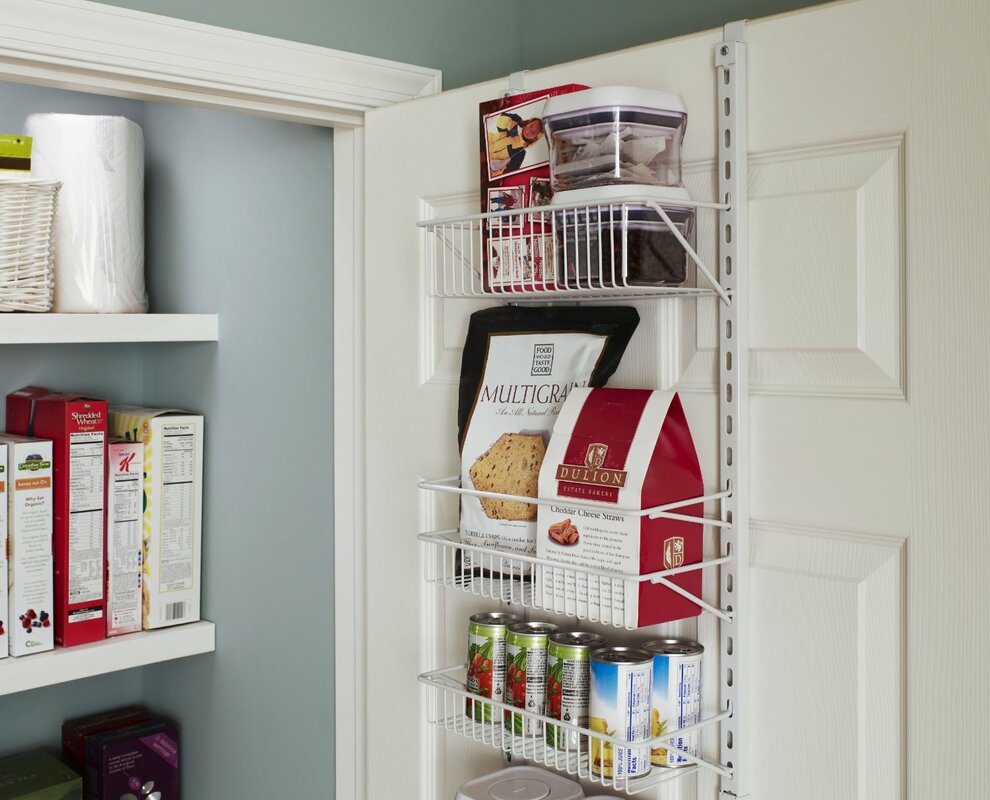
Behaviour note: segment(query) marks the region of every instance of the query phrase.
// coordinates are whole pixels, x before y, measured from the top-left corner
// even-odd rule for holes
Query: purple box
[[[124,800],[179,800],[179,742],[176,726],[161,720],[137,724],[131,727],[90,736],[86,741],[86,766],[84,793],[86,800],[102,800],[109,798]]]

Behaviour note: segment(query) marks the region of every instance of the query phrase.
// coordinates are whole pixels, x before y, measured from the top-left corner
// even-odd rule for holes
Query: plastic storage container
[[[617,192],[602,189],[600,202],[579,208],[555,210],[558,285],[567,289],[666,286],[682,285],[687,277],[688,256],[684,248],[654,209],[647,204],[609,204],[606,196]],[[657,200],[681,234],[694,248],[696,238],[695,209],[678,204],[691,199],[685,188],[664,189]]]
[[[544,126],[550,142],[551,185],[554,192],[620,183],[678,187],[681,183],[681,148],[687,121],[687,112],[683,99],[675,93],[621,86],[596,88],[548,99],[544,107]]]
[[[454,800],[584,800],[584,793],[579,784],[556,774],[539,768],[523,766],[524,767],[511,767],[473,780],[461,785]]]

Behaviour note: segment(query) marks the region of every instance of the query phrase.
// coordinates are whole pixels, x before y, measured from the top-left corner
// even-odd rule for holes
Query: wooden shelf
[[[103,314],[11,313],[0,313],[0,344],[90,343],[219,341],[219,322],[217,314]]]
[[[208,620],[174,627],[125,635],[95,643],[68,648],[61,648],[45,653],[0,660],[0,696],[16,693],[56,684],[215,651],[215,625]]]

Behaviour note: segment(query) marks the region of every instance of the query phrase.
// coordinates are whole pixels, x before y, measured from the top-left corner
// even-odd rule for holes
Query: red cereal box
[[[514,209],[549,206],[551,196],[548,142],[543,130],[542,114],[545,101],[550,97],[588,89],[585,85],[569,84],[543,90],[516,94],[481,103],[479,108],[481,121],[481,212],[505,212],[485,222],[482,227],[483,283],[485,290],[495,292],[543,291],[555,285],[554,262],[554,246],[549,209],[545,215],[533,214],[527,220],[523,215],[509,213]]]
[[[70,393],[46,393],[38,387],[27,387],[7,395],[7,429],[12,432],[51,440],[53,444],[54,489],[54,621],[56,645],[66,647],[105,639],[105,554],[106,550],[105,475],[107,436],[107,401]]]
[[[556,421],[540,472],[539,497],[555,501],[538,507],[537,557],[569,566],[628,575],[641,575],[701,562],[703,546],[702,524],[630,513],[703,495],[703,477],[679,396],[673,392],[603,388],[573,388]],[[545,607],[630,627],[641,627],[698,615],[701,607],[667,587],[647,581],[588,579],[583,572],[563,575],[561,570],[537,569],[537,586]],[[702,580],[700,569],[670,576],[669,581],[700,597]],[[678,515],[703,516],[702,503],[676,508]],[[596,502],[598,507],[574,504]]]

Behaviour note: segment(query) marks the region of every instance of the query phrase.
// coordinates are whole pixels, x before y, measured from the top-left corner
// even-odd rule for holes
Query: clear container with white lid
[[[681,150],[687,122],[687,110],[682,97],[676,93],[626,86],[596,88],[549,98],[544,106],[543,120],[550,147],[551,186],[554,192],[614,184],[641,184],[659,186],[679,186],[681,182]]]
[[[494,773],[475,779],[464,784],[459,788],[455,800],[583,800],[584,793],[579,784],[555,773],[529,766],[506,768]]]
[[[679,286],[687,279],[689,256],[667,224],[646,201],[653,200],[662,207],[679,233],[694,247],[696,242],[695,208],[684,204],[691,201],[690,193],[683,187],[610,186],[597,189],[594,194],[596,200],[581,200],[584,204],[575,208],[562,208],[553,210],[559,287],[570,289],[607,289],[611,288]],[[553,202],[563,204],[569,196],[571,204],[580,193],[555,194]],[[627,197],[636,197],[634,202],[621,202]]]

